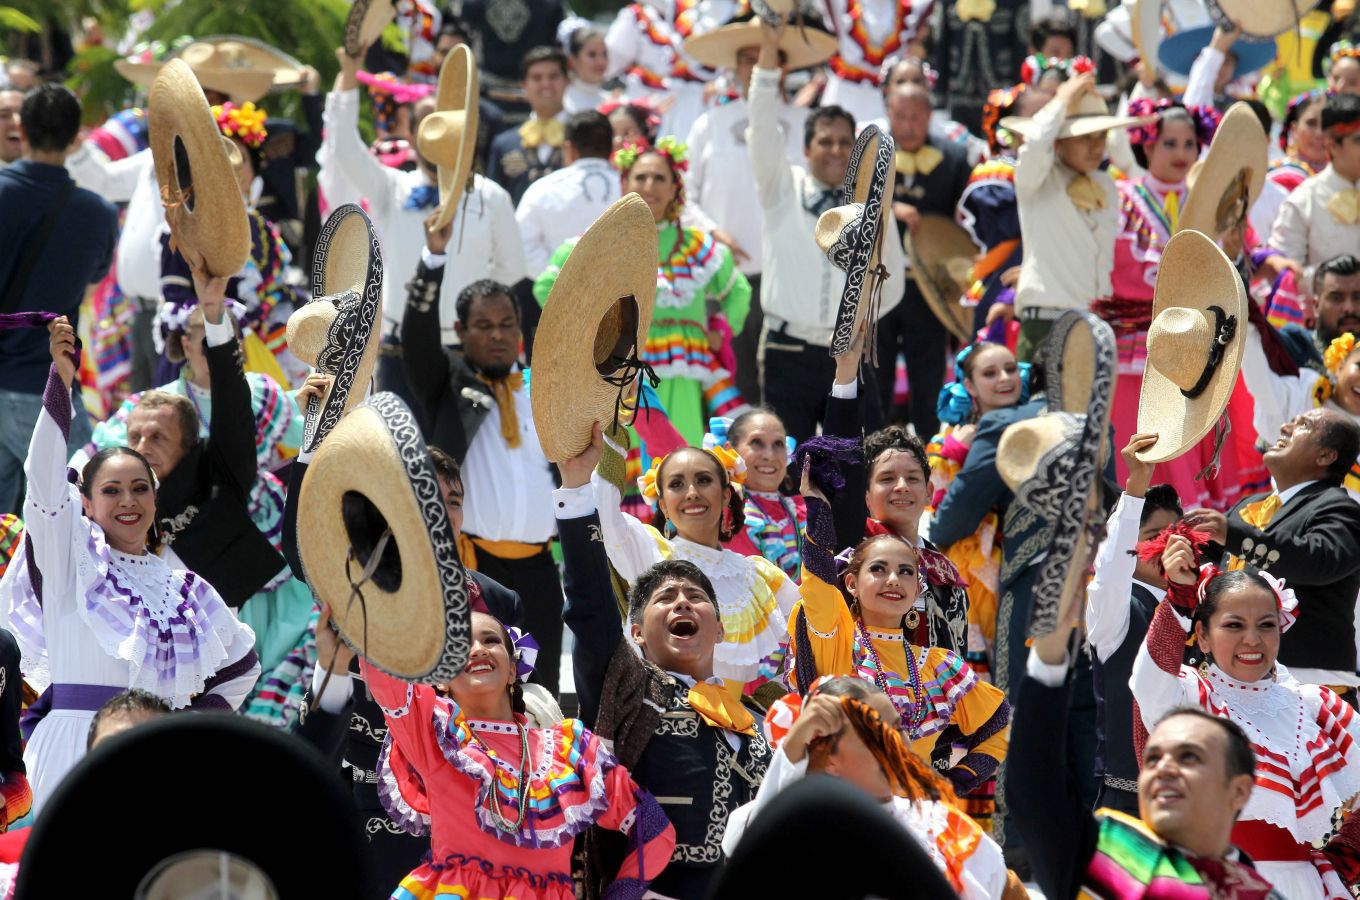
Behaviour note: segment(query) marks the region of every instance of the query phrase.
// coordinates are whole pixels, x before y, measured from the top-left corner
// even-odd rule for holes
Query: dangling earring
[[[1210,668],[1212,664],[1212,657],[1210,653],[1206,652],[1198,667],[1199,672],[1201,676],[1207,678],[1210,673]]]
[[[1274,682],[1278,681],[1277,667],[1273,664],[1269,674],[1270,679]]]
[[[732,532],[732,515],[731,506],[724,507],[720,528],[722,534],[730,535]]]

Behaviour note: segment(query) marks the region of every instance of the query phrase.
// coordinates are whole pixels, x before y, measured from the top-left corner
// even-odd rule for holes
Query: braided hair
[[[906,744],[898,730],[884,722],[875,710],[862,700],[842,695],[840,702],[848,722],[878,763],[888,780],[894,794],[918,802],[924,800],[954,804],[956,800],[952,787],[938,774],[918,758]],[[837,749],[841,735],[833,735],[813,740],[808,749],[810,770],[824,768],[827,757]]]

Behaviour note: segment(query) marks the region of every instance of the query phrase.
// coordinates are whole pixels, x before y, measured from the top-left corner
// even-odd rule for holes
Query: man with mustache
[[[1289,323],[1277,330],[1293,361],[1301,366],[1322,369],[1322,355],[1332,340],[1346,333],[1356,334],[1360,338],[1360,257],[1347,253],[1326,260],[1318,266],[1313,278],[1313,292],[1316,299],[1316,323],[1311,332],[1299,324]]]

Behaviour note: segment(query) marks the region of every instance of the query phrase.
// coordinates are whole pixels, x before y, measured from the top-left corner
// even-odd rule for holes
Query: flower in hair
[[[739,492],[746,479],[746,467],[744,459],[732,449],[724,446],[698,448],[715,458],[723,468],[733,489]],[[645,500],[652,504],[657,502],[660,490],[657,483],[657,476],[664,462],[672,453],[653,459],[652,465],[638,479],[639,491]]]
[[[1329,53],[1327,66],[1329,71],[1332,65],[1344,59],[1360,59],[1360,47],[1348,40],[1341,40],[1332,44]]]
[[[1337,376],[1342,365],[1355,349],[1356,339],[1354,334],[1347,332],[1332,340],[1323,354],[1324,365],[1329,373],[1333,376]]]
[[[505,626],[513,645],[512,651],[516,668],[516,675],[518,682],[527,682],[535,667],[540,646],[529,632],[513,626]]]
[[[1007,130],[999,127],[999,123],[1002,118],[1009,114],[1027,87],[1023,82],[1007,88],[999,88],[991,91],[983,108],[981,125],[985,137],[994,151],[1011,146],[1014,142],[1013,135]]]
[[[654,150],[667,159],[674,171],[683,172],[688,169],[688,161],[687,157],[688,149],[687,145],[671,136],[667,136],[657,140]]]
[[[1280,617],[1280,627],[1282,633],[1286,631],[1295,623],[1297,616],[1298,600],[1294,591],[1286,586],[1284,579],[1278,579],[1265,570],[1258,570],[1257,574],[1270,585],[1277,601],[1277,607]]]
[[[229,100],[224,104],[212,107],[212,112],[220,130],[224,136],[238,139],[248,147],[255,149],[261,147],[267,136],[265,125],[267,114],[265,110],[257,108],[253,102],[248,101],[239,107]]]
[[[1094,63],[1089,57],[1077,56],[1066,60],[1055,57],[1047,57],[1041,54],[1035,54],[1026,58],[1022,64],[1020,72],[1020,80],[1023,84],[1033,87],[1049,72],[1059,72],[1069,79],[1078,75],[1094,72]]]
[[[640,155],[648,149],[648,145],[635,141],[630,141],[614,151],[611,157],[611,163],[615,169],[622,173],[626,173],[633,167]]]

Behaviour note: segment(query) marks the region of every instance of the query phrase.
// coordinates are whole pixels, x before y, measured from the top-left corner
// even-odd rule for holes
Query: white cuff
[[[843,399],[852,400],[857,398],[858,394],[858,381],[857,379],[847,384],[833,383],[831,390],[831,396],[838,399]]]
[[[224,305],[221,323],[215,324],[208,322],[205,315],[204,322],[206,342],[209,347],[216,347],[224,345],[235,340],[235,331],[230,316]]]
[[[558,488],[553,491],[553,501],[556,519],[571,519],[584,517],[596,512],[597,508],[591,484],[587,484],[574,488]]]
[[[1060,664],[1052,665],[1044,663],[1035,650],[1031,648],[1026,665],[1026,674],[1033,679],[1046,687],[1053,688],[1060,687],[1065,682],[1071,659],[1066,659]]]
[[[311,691],[313,698],[319,697],[319,709],[334,715],[341,713],[351,697],[353,689],[352,679],[348,672],[340,669],[332,672],[324,694],[320,693],[322,683],[326,680],[326,669],[318,664],[314,669],[312,678]]]
[[[422,246],[421,251],[421,261],[427,269],[433,269],[445,266],[447,259],[447,253],[441,253],[437,254],[433,252],[426,246]]]

